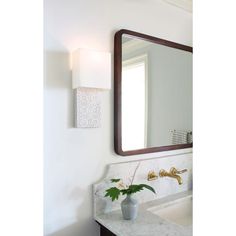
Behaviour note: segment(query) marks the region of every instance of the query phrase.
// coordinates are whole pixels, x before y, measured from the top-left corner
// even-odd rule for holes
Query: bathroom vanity
[[[101,228],[101,236],[111,235],[124,236],[136,236],[134,235],[143,236],[166,236],[164,235],[173,236],[192,236],[192,191],[185,191],[187,192],[180,193],[161,199],[153,201],[148,202],[140,205],[139,213],[137,219],[131,221],[123,220],[120,210],[113,211],[107,214],[103,214],[95,218],[99,224]]]
[[[96,221],[100,226],[100,236],[115,236],[115,234],[113,233],[104,226],[97,221]]]
[[[167,235],[172,236],[192,236],[192,153],[179,154],[178,157],[173,159],[173,156],[167,156],[163,158],[150,159],[139,162],[138,161],[117,163],[108,165],[104,178],[99,182],[93,185],[94,199],[94,220],[100,225],[101,231],[101,236],[106,235],[129,236],[163,236]],[[135,194],[134,196],[137,200],[139,204],[138,217],[134,220],[124,220],[121,211],[121,201],[125,198],[122,196],[117,200],[112,202],[110,198],[105,197],[105,190],[115,185],[109,179],[120,177],[125,182],[132,176],[138,164],[139,166],[134,179],[134,183],[141,183],[150,185],[155,189],[157,194],[147,191],[143,191]],[[181,180],[167,176],[165,177],[159,177],[163,169],[168,171],[172,170],[171,166],[175,166],[179,170],[183,170],[187,169],[187,171],[180,174]],[[158,177],[150,181],[149,170],[154,170],[155,173],[158,173]]]

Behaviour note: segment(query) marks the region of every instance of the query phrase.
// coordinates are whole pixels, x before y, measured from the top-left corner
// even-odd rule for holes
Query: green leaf
[[[150,186],[145,184],[141,184],[137,185],[130,185],[128,189],[124,189],[119,191],[123,194],[122,195],[128,194],[127,195],[133,194],[140,191],[144,190],[144,188],[145,188],[153,192],[154,193],[156,193],[154,189]]]
[[[130,185],[128,189],[129,192],[130,190],[130,194],[138,192],[142,190],[143,190],[143,186],[139,185]]]
[[[118,182],[122,179],[111,179],[111,182],[114,183]]]
[[[145,184],[140,184],[141,187],[142,185],[142,187],[147,189],[151,191],[156,194],[155,190],[150,186]]]
[[[118,200],[120,194],[120,190],[118,188],[114,187],[107,189],[106,192],[105,197],[110,197],[112,200],[113,201],[117,199]]]

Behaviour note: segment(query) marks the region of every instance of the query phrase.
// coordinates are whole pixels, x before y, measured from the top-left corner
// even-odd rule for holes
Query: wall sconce
[[[108,52],[103,52],[86,49],[78,49],[72,53],[72,88],[76,89],[75,96],[75,126],[78,128],[93,128],[101,126],[101,93],[102,91],[111,89],[111,54]]]

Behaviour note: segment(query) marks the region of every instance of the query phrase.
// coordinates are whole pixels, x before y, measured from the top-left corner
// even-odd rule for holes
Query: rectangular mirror
[[[115,149],[116,153],[123,156],[179,149],[192,147],[192,47],[187,46],[161,39],[127,30],[120,30],[115,35],[114,75],[115,81],[115,94],[114,98],[115,104]]]

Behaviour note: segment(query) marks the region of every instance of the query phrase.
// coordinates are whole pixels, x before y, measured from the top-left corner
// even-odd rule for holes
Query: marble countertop
[[[104,214],[99,215],[94,217],[96,221],[108,229],[113,233],[118,236],[192,236],[192,226],[181,226],[163,219],[158,216],[147,210],[148,209],[154,206],[178,199],[183,197],[191,195],[192,193],[190,190],[185,192],[179,193],[160,199],[152,201],[147,202],[140,205],[139,208],[138,216],[135,220],[131,221],[122,219],[122,215],[121,210],[117,210]]]

